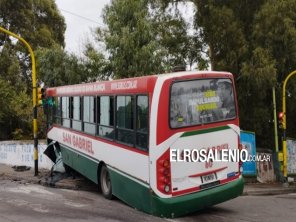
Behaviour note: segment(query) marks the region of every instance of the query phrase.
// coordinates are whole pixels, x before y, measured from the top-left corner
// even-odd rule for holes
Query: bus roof
[[[109,95],[120,93],[147,93],[153,90],[155,83],[157,78],[166,78],[164,79],[173,78],[186,77],[193,75],[205,75],[212,74],[220,76],[229,77],[233,75],[228,72],[206,71],[183,71],[181,72],[177,72],[146,76],[115,80],[105,81],[100,81],[88,83],[83,83],[79,84],[62,86],[49,88],[45,91],[47,96],[82,96],[102,94]]]

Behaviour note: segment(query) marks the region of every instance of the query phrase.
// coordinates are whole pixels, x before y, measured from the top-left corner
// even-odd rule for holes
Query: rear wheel
[[[107,199],[112,199],[112,186],[109,172],[107,167],[105,166],[107,165],[103,165],[101,168],[100,175],[100,185],[103,196]]]

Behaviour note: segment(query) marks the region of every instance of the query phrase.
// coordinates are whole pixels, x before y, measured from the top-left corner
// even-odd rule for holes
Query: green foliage
[[[39,47],[50,47],[55,44],[64,45],[64,36],[65,26],[64,19],[58,10],[54,0],[28,0],[24,1],[14,0],[1,0],[0,5],[0,25],[5,28],[10,30],[12,32],[22,36],[35,49]],[[0,43],[2,46],[4,42],[12,42],[7,36],[3,36],[0,39]],[[20,51],[26,52],[23,46],[18,46]]]
[[[75,84],[97,80],[104,80],[108,79],[109,63],[105,59],[103,55],[95,50],[91,45],[85,45],[85,57],[81,58],[73,54],[69,54],[59,47],[57,46],[50,49],[39,49],[36,54],[37,60],[37,67],[38,79],[42,80],[47,87],[52,87],[64,85]]]
[[[17,138],[27,138],[31,134],[32,112],[32,102],[29,96],[23,91],[19,91],[16,94],[16,89],[9,83],[5,80],[0,77],[0,89],[1,87],[0,96],[1,100],[0,101],[0,140],[11,138],[15,138],[17,133]]]
[[[191,0],[195,9],[193,28],[186,23],[179,10],[179,6],[189,1],[181,0],[114,0],[104,9],[103,18],[107,28],[98,28],[96,34],[99,43],[103,43],[105,50],[99,51],[88,42],[85,46],[84,57],[80,58],[63,50],[65,25],[64,21],[56,7],[54,0],[29,0],[25,1],[9,0],[0,0],[0,25],[7,28],[23,37],[36,49],[38,78],[45,82],[47,86],[55,86],[115,78],[124,78],[171,71],[175,65],[186,64],[192,67],[196,65],[200,69],[206,69],[210,67],[215,70],[224,70],[232,72],[235,77],[239,102],[241,128],[256,132],[258,146],[272,147],[274,139],[272,129],[273,116],[271,92],[271,87],[276,86],[279,108],[281,104],[281,83],[290,72],[295,69],[296,59],[296,5],[294,0],[279,1],[275,0],[242,1],[232,0],[219,1],[215,0]],[[30,60],[26,48],[0,32],[0,85],[1,89],[0,114],[0,139],[11,137],[17,138],[30,134],[30,91],[31,81]],[[296,80],[291,80],[287,86],[287,116],[288,136],[296,137],[296,120],[294,116],[296,109]]]
[[[21,69],[19,61],[16,54],[14,54],[12,47],[6,46],[8,47],[4,47],[0,53],[0,77],[1,77],[9,83],[15,86],[16,86],[16,88],[24,90],[27,87],[24,83],[25,80],[20,73],[20,69]]]
[[[276,82],[276,71],[277,71],[275,67],[276,63],[271,54],[267,49],[264,49],[260,47],[256,47],[258,48],[255,48],[249,60],[243,63],[242,62],[242,67],[241,71],[243,79],[244,79],[253,84],[255,89],[261,89],[262,92],[260,95],[264,97],[266,96],[266,91],[274,86]]]
[[[82,83],[80,82],[86,81],[87,77],[86,73],[84,71],[83,67],[78,58],[73,54],[69,55],[58,46],[50,49],[41,49],[37,51],[37,67],[38,79],[42,80],[46,85],[48,87],[53,87],[62,85],[73,84]]]
[[[262,7],[262,9],[256,14],[255,18],[253,34],[254,41],[256,44],[256,46],[260,46],[269,50],[276,61],[277,76],[277,80],[280,84],[289,73],[295,69],[296,53],[296,29],[295,25],[296,21],[296,6],[295,1],[291,0],[284,1],[268,0]]]
[[[136,76],[153,73],[153,72],[162,70],[161,67],[160,53],[158,49],[158,45],[155,39],[155,34],[152,21],[149,17],[149,12],[147,6],[147,2],[143,0],[136,1],[130,0],[113,0],[110,6],[105,7],[103,15],[104,21],[108,26],[108,30],[98,30],[99,38],[102,41],[106,44],[106,49],[108,50],[111,69],[112,74],[114,78],[122,78]]]
[[[48,48],[53,46],[56,44],[63,46],[64,44],[64,37],[65,25],[64,20],[57,8],[54,0],[28,0],[24,1],[12,0],[0,0],[0,26],[1,26],[20,36],[26,40],[34,50],[38,49],[40,47]],[[21,72],[19,76],[27,85],[28,89],[31,85],[31,59],[27,48],[20,41],[16,41],[4,33],[0,33],[0,45],[4,45],[4,50],[9,47],[9,53],[17,58]]]
[[[0,36],[0,88],[1,86],[0,101],[0,140],[15,139],[25,139],[32,138],[32,118],[33,114],[32,99],[31,60],[28,50],[21,42],[14,39],[1,31]],[[24,38],[31,46],[35,50],[42,47],[47,48],[52,47],[57,44],[64,47],[64,37],[65,25],[64,20],[57,8],[54,0],[28,0],[24,1],[12,0],[0,0],[0,26]]]
[[[180,14],[177,8],[172,8],[166,9],[156,2],[144,0],[135,1],[131,0],[113,0],[110,5],[105,7],[103,15],[104,21],[108,28],[106,29],[98,29],[98,39],[105,43],[109,58],[110,64],[110,72],[114,78],[121,78],[146,75],[171,71],[174,66],[183,65],[187,63],[191,66],[200,59],[202,68],[206,66],[204,61],[201,56],[201,51],[202,45],[200,41],[187,33],[188,27],[185,21]]]
[[[208,44],[208,55],[210,59],[212,70],[226,70],[238,75],[241,67],[241,62],[242,62],[247,51],[248,44],[244,35],[242,26],[240,20],[236,18],[234,11],[226,5],[226,0],[224,5],[219,1],[206,1],[200,0],[196,1],[197,11],[195,15],[195,27],[201,29],[199,34],[202,41]]]
[[[111,72],[110,61],[106,60],[104,55],[96,50],[93,45],[89,43],[85,45],[84,55],[86,56],[82,60],[84,67],[84,71],[86,74],[88,79],[91,80],[108,80],[112,73]]]
[[[260,146],[271,147],[274,141],[272,127],[273,119],[273,115],[271,91],[272,87],[276,85],[278,95],[281,95],[281,88],[279,87],[286,76],[295,68],[296,58],[296,31],[295,27],[296,19],[296,8],[295,1],[291,0],[283,1],[270,0],[250,1],[240,1],[230,0],[226,1],[200,0],[195,0],[198,9],[196,15],[195,25],[202,29],[201,36],[208,45],[209,49],[209,55],[212,66],[215,70],[225,70],[233,72],[236,77],[240,111],[241,127],[248,130],[255,131],[257,136],[257,141]],[[294,126],[290,126],[294,131],[288,130],[290,136],[295,136],[296,123],[294,120]],[[296,103],[290,100],[289,109],[296,109]],[[288,122],[293,123],[292,116],[288,117]],[[278,100],[278,105],[281,106],[281,100]],[[294,81],[291,85],[296,86]]]
[[[250,129],[256,133],[259,145],[265,147],[269,147],[271,142],[275,141],[270,139],[272,132],[272,124],[273,110],[271,94],[271,90],[276,82],[276,74],[275,61],[268,50],[259,47],[254,50],[251,58],[242,64],[241,74],[241,78],[238,84],[238,88],[239,96],[238,94],[240,108],[241,126],[245,129]]]
[[[32,122],[33,118],[32,111],[32,100],[30,95],[29,95],[24,91],[18,91],[13,100],[11,100],[11,113],[13,121],[12,130],[13,139],[27,139],[32,138]]]

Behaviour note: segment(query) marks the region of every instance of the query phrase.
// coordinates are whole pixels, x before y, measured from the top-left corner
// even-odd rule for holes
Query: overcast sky
[[[65,34],[66,50],[74,53],[77,55],[82,55],[84,43],[89,39],[93,42],[93,37],[90,30],[104,25],[102,19],[102,10],[106,4],[110,4],[111,0],[55,0],[58,8],[64,17],[67,27]],[[193,13],[193,9],[194,7],[192,3],[187,3],[184,5],[183,3],[180,8],[184,16],[188,22],[192,23]]]
[[[75,54],[80,55],[83,50],[82,45],[86,42],[87,38],[91,38],[91,30],[99,26],[103,25],[102,17],[101,16],[102,10],[106,4],[110,3],[111,0],[56,0],[56,3],[60,11],[64,17],[67,27],[65,35],[66,50],[70,52],[74,52]]]

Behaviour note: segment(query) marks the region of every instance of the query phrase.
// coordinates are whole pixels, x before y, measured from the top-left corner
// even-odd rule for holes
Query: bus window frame
[[[149,94],[118,94],[116,95],[115,96],[115,101],[114,99],[115,104],[114,109],[114,118],[115,136],[114,141],[119,144],[125,145],[133,149],[134,149],[146,152],[148,153],[149,151],[149,141],[150,123],[149,125],[150,119],[150,115],[149,109],[150,111],[150,105]],[[116,127],[117,121],[117,112],[116,114],[117,108],[117,97],[120,96],[130,96],[134,99],[133,110],[133,128],[135,129],[129,129]],[[136,138],[137,134],[138,133],[136,124],[137,112],[137,100],[138,96],[146,96],[147,98],[147,103],[148,107],[147,108],[148,112],[147,117],[147,147],[142,147],[138,145],[137,144]],[[124,130],[128,131],[133,132],[134,135],[133,144],[126,143],[119,140],[117,138],[118,129],[120,130]],[[139,133],[144,134],[146,133],[139,132]]]
[[[126,143],[117,139],[118,134],[118,130],[124,130],[122,131],[133,132],[135,136],[136,134],[135,129],[135,114],[135,102],[132,105],[132,113],[133,125],[133,129],[124,128],[120,127],[117,127],[117,101],[118,97],[125,97],[129,96],[131,97],[131,101],[133,100],[135,101],[135,96],[137,95],[131,94],[117,94],[115,100],[115,105],[114,110],[115,114],[114,118],[115,120],[114,124],[115,128],[115,141],[120,144],[122,144],[128,146],[132,148],[137,148],[135,147],[136,139],[134,136],[133,141],[133,143]]]
[[[114,142],[120,144],[125,145],[133,149],[143,151],[149,153],[149,145],[150,123],[150,100],[149,94],[144,94],[114,94],[102,95],[72,96],[58,96],[55,98],[61,98],[59,103],[60,107],[60,121],[59,125],[63,127],[71,129],[88,135],[92,135],[101,139]],[[117,96],[130,96],[133,101],[132,112],[133,129],[129,129],[125,128],[117,127]],[[96,129],[95,130],[95,134],[90,133],[85,131],[84,126],[85,123],[90,123],[84,121],[84,97],[91,97],[95,100],[94,104],[95,114],[95,122],[89,124],[94,124]],[[101,97],[109,97],[110,100],[113,100],[113,113],[109,115],[113,115],[113,126],[104,125],[100,124],[101,104],[97,104],[101,102]],[[137,119],[138,111],[137,107],[138,103],[138,97],[143,96],[147,98],[147,132],[142,132],[137,129]],[[133,137],[133,143],[126,143],[117,139],[118,130],[124,130],[132,133]],[[74,97],[79,97],[80,101],[80,120],[74,119],[74,115],[73,111],[74,107]],[[107,137],[99,134],[99,127],[101,126],[106,127],[114,130],[114,134],[112,138]],[[62,112],[63,98],[68,98],[69,118],[62,118]],[[147,147],[140,146],[137,142],[137,135],[140,134],[146,136],[147,142]],[[81,130],[73,128],[73,121],[78,121],[82,123]],[[64,119],[70,121],[70,126],[68,127],[63,125]]]
[[[135,127],[135,147],[143,151],[149,152],[149,141],[150,123],[150,115],[149,109],[150,111],[150,106],[149,95],[147,94],[138,94],[134,96],[136,97],[135,100],[136,101],[135,106],[136,106],[135,109],[136,120],[134,121]],[[138,111],[137,107],[138,103],[138,100],[137,100],[139,96],[143,96],[147,97],[147,133],[142,132],[137,130],[137,121]],[[147,147],[143,147],[138,145],[137,142],[137,135],[138,133],[142,134],[146,134],[147,138]]]
[[[70,97],[71,99],[71,106],[72,112],[71,110],[72,115],[71,122],[71,129],[81,132],[84,132],[83,125],[83,119],[82,121],[83,113],[83,108],[82,104],[83,100],[82,101],[82,96],[79,95]],[[77,119],[76,120],[74,111],[76,110],[76,107],[74,107],[74,103],[75,97],[78,98],[79,104],[79,108],[78,106],[79,112],[79,119]],[[81,129],[77,129],[76,126],[79,126],[80,128]],[[73,127],[75,124],[75,128]]]
[[[54,101],[53,110],[54,115],[52,120],[53,120],[52,124],[57,124],[62,125],[62,97],[56,96],[57,97],[51,96],[50,98]],[[57,120],[58,118],[58,122]]]
[[[109,97],[109,100],[112,96],[113,98],[113,126],[110,126],[101,124],[100,120],[101,116],[101,110],[99,109],[97,109],[96,116],[96,132],[95,136],[98,136],[100,138],[105,139],[109,141],[116,141],[115,138],[115,133],[116,135],[115,128],[115,110],[114,105],[115,107],[115,99],[116,95],[110,94],[105,95],[106,94],[102,95],[98,95],[97,94],[96,99],[98,103],[98,97],[100,102],[101,102],[101,97]],[[112,138],[109,138],[105,136],[99,134],[99,128],[100,126],[108,128],[113,128],[114,133],[115,132]],[[99,108],[101,108],[101,104],[99,104]]]
[[[98,96],[94,95],[86,95],[81,97],[82,102],[81,106],[82,104],[82,115],[81,113],[82,117],[81,119],[82,123],[82,132],[87,134],[89,135],[93,135],[94,137],[97,133],[97,115],[96,117],[97,113],[97,100]],[[91,97],[94,101],[94,122],[92,122],[84,121],[85,107],[84,105],[85,97]],[[85,126],[86,124],[91,125],[92,125],[96,128],[95,129],[94,133],[92,133],[85,131]]]
[[[72,127],[71,111],[71,97],[69,96],[62,96],[60,97],[61,99],[61,126],[66,128],[71,129]],[[63,98],[67,98],[68,112],[68,113],[67,117],[63,117]],[[68,120],[66,121],[69,122],[69,126],[65,126],[64,124],[64,120]]]
[[[229,78],[223,77],[224,78],[217,77],[214,77],[210,78],[197,78],[187,79],[177,80],[173,80],[170,82],[169,93],[169,99],[168,104],[169,102],[168,115],[168,123],[170,130],[176,130],[180,129],[189,128],[200,126],[206,126],[204,125],[215,124],[230,121],[232,121],[238,118],[238,114],[237,101],[235,86],[232,78],[228,77]],[[173,84],[181,82],[195,81],[198,80],[212,80],[210,79],[215,79],[219,80],[223,79],[227,79],[231,81],[232,85],[234,99],[235,111],[235,115],[233,118],[225,119],[217,121],[205,123],[196,124],[187,126],[173,127],[171,125],[171,119],[170,121],[171,113],[171,100],[172,88]]]

